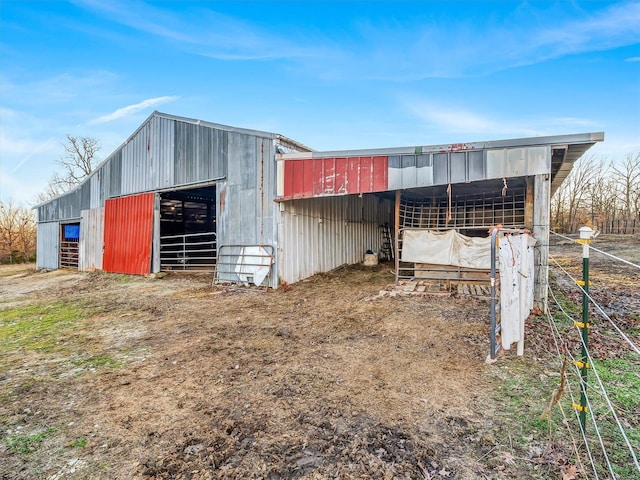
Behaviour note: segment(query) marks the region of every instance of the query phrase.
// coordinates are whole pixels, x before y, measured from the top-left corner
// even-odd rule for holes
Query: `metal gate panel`
[[[104,244],[103,269],[107,272],[144,275],[150,273],[151,265],[151,251],[153,235],[153,225],[155,197],[155,193],[149,193],[106,200],[104,216]]]

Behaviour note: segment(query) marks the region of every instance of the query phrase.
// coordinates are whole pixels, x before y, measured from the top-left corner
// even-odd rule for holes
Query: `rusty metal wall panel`
[[[108,272],[132,274],[149,274],[151,267],[151,248],[152,244],[155,196],[153,192],[107,200],[105,204],[104,221],[104,244],[103,269]]]
[[[36,266],[39,269],[43,268],[48,269],[58,269],[58,258],[60,235],[60,226],[59,222],[48,222],[46,223],[38,223],[37,228],[37,243]]]
[[[310,198],[314,197],[349,194],[357,194],[388,190],[389,179],[388,156],[363,156],[361,157],[353,157],[298,159],[288,160],[280,167],[284,170],[283,187],[284,199]]]
[[[78,267],[79,271],[89,271],[102,270],[104,227],[104,206],[97,208],[81,211],[79,248],[79,258]]]
[[[382,241],[380,225],[387,222],[393,222],[393,201],[366,194],[361,197],[357,195],[340,196],[293,200],[281,203],[278,230],[278,275],[282,281],[295,282],[317,273],[329,271],[343,264],[351,264],[363,261],[364,254],[368,248],[378,252]]]

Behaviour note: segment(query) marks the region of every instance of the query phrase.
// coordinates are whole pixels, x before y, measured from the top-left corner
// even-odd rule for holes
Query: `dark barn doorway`
[[[216,186],[210,186],[196,189],[166,192],[160,194],[160,269],[166,271],[214,271],[217,255],[216,226]]]

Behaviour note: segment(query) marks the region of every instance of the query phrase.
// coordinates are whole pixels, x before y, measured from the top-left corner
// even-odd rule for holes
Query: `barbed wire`
[[[593,245],[589,245],[589,248],[599,253],[616,260],[629,265],[638,269],[640,269],[640,265],[638,265],[622,258],[616,256],[592,246]],[[550,230],[550,234],[551,233],[557,236],[571,241],[575,243],[576,239],[571,238]]]

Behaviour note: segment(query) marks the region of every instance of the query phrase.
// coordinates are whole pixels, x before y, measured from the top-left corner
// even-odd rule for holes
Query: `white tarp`
[[[504,235],[499,238],[499,249],[498,253],[500,274],[501,332],[502,346],[505,350],[509,350],[512,343],[524,341],[524,321],[529,315],[533,307],[534,289],[534,246],[536,241],[532,236],[525,234],[519,235]],[[519,346],[519,354],[522,349]]]
[[[249,247],[242,247],[235,269],[235,272],[241,282],[248,284],[250,279],[257,286],[261,285],[269,273],[273,262],[273,258],[263,247],[255,246]]]
[[[469,237],[452,230],[441,232],[422,229],[405,229],[403,237],[401,261],[405,262],[426,263],[442,265],[450,265],[469,268],[486,269],[491,269],[490,254],[490,237],[483,238],[479,237]]]

